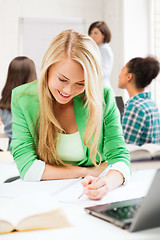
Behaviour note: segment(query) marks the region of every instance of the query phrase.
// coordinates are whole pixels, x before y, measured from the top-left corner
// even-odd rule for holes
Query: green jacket
[[[36,142],[34,131],[34,127],[37,123],[37,119],[40,111],[40,107],[38,95],[38,87],[37,80],[33,82],[28,84],[22,85],[14,89],[12,93],[12,101],[11,105],[12,115],[12,123],[13,136],[11,144],[11,149],[13,156],[15,160],[22,179],[27,171],[33,163],[37,158],[35,150]],[[126,147],[120,123],[120,117],[119,112],[116,105],[114,96],[111,89],[104,89],[104,100],[106,104],[104,107],[104,115],[100,138],[99,139],[99,145],[98,150],[102,157],[102,161],[108,161],[108,165],[115,163],[120,161],[126,163],[130,168],[130,162],[129,153]],[[83,134],[84,134],[87,122],[86,114],[87,112],[87,107],[84,107],[84,102],[80,96],[76,96],[74,99],[74,108],[76,120],[78,128],[82,141],[85,158],[77,165],[82,166],[93,166],[92,162],[91,162],[89,149],[84,145],[83,140]],[[99,158],[97,155],[97,159],[99,162]]]

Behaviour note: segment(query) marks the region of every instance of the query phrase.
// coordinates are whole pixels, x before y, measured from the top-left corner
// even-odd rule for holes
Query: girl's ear
[[[128,82],[130,82],[133,78],[133,74],[132,73],[128,73],[127,76]]]

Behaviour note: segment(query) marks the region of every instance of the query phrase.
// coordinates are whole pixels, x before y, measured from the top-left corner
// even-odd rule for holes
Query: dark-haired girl
[[[158,74],[160,69],[160,65],[157,59],[151,56],[144,58],[137,57],[130,60],[123,68],[119,76],[119,82],[118,87],[122,89],[126,89],[128,92],[130,98],[126,104],[123,112],[121,116],[121,121],[123,129],[125,140],[128,144],[142,145],[145,143],[153,143],[160,144],[160,116],[159,111],[156,105],[151,98],[151,92],[145,92],[145,88],[152,82],[152,80],[156,78]]]
[[[10,63],[8,68],[8,72],[6,82],[4,87],[2,91],[2,96],[0,100],[0,117],[4,125],[4,130],[9,139],[9,143],[8,150],[10,150],[10,144],[12,137],[12,123],[11,104],[11,96],[12,90],[16,87],[26,83],[28,83],[38,78],[37,77],[37,76],[34,62],[30,59],[28,57],[22,56],[18,56],[13,59]]]

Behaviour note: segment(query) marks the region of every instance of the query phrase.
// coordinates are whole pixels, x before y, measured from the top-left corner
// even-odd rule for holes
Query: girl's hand
[[[108,192],[109,191],[123,184],[124,181],[123,176],[119,171],[114,170],[110,170],[105,176],[101,178],[96,181],[97,177],[87,176],[82,180],[82,186],[83,184],[85,194],[91,199],[94,200],[99,200],[103,198]]]

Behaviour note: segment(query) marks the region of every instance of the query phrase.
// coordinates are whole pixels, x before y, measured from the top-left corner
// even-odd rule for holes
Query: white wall
[[[120,90],[117,86],[118,82],[118,77],[122,67],[129,60],[134,57],[138,57],[139,56],[144,57],[148,55],[153,53],[153,24],[152,20],[153,8],[153,4],[154,0],[123,0],[119,1],[115,0],[106,0],[105,3],[105,10],[104,17],[105,15],[105,20],[109,25],[111,29],[112,33],[112,39],[111,44],[114,54],[114,68],[112,73],[111,80],[112,86],[116,95],[122,95],[126,101],[128,96],[124,90]]]
[[[154,5],[155,13],[154,19],[155,27],[154,37],[155,45],[155,53],[159,60],[160,62],[160,2],[159,0],[155,0],[155,7]],[[154,94],[155,92],[155,100],[159,108],[160,111],[160,99],[159,95],[160,85],[160,73],[159,75],[155,81],[154,80],[155,89]]]
[[[114,65],[111,80],[112,86],[116,95],[121,95],[125,96],[125,92],[117,88],[119,73],[124,64],[131,58],[137,56],[144,56],[152,52],[152,34],[150,34],[151,28],[151,8],[153,0],[0,0],[0,67],[0,93],[6,79],[8,65],[11,60],[18,55],[18,17],[45,17],[50,18],[55,17],[72,18],[83,18],[86,22],[86,34],[90,24],[94,21],[103,20],[107,22],[111,30],[112,34],[111,46],[114,54]]]
[[[108,25],[110,29],[112,34],[112,38],[110,44],[112,48],[114,55],[114,63],[111,78],[111,84],[114,90],[116,96],[121,95],[123,96],[123,91],[119,89],[118,88],[118,78],[120,71],[121,68],[124,62],[124,26],[123,22],[124,8],[124,1],[122,0],[119,1],[115,0],[107,0],[106,2],[105,0],[104,13],[104,19]]]
[[[145,56],[154,54],[154,30],[153,32],[154,26],[152,20],[154,12],[154,7],[153,9],[154,1],[155,0],[124,0],[124,30],[125,28],[124,35],[124,59],[125,63],[134,57],[147,57]],[[154,84],[152,84],[148,87],[148,91],[152,91],[152,97],[154,98],[154,94],[153,87],[154,89]],[[128,94],[124,95],[127,99],[128,95]]]
[[[152,38],[153,38],[151,22],[152,16],[152,5],[153,1],[151,0],[124,0],[124,30],[125,28],[124,37],[124,53],[125,59],[124,57],[125,62],[132,58],[136,56],[145,57],[149,54],[153,53],[152,42],[153,44]]]
[[[85,19],[86,23],[86,32],[87,34],[88,27],[92,21],[97,20],[101,20],[103,17],[103,0],[42,0],[0,0],[0,93],[5,83],[9,62],[18,55],[18,21],[19,17],[36,17],[53,18],[57,17],[62,18],[60,17],[67,18],[81,18]]]

